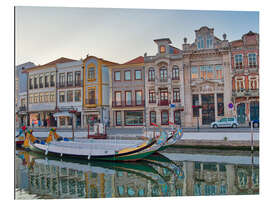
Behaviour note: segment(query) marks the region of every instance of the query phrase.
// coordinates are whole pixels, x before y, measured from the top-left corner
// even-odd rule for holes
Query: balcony
[[[159,100],[158,105],[159,106],[169,106],[170,105],[170,101],[168,100]]]
[[[98,103],[97,99],[85,99],[85,104],[88,105],[96,105]]]
[[[78,87],[82,87],[83,83],[83,81],[81,80],[77,81],[70,81],[66,82],[68,81],[62,82],[58,82],[57,84],[57,88],[65,88]]]
[[[142,100],[139,102],[137,101],[136,103],[136,100],[134,100],[130,101],[129,103],[127,103],[124,101],[119,102],[113,101],[112,102],[112,107],[116,108],[121,107],[137,107],[144,106],[145,102],[146,101]]]

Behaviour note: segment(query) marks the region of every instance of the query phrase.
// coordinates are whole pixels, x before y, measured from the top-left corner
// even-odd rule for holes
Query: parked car
[[[253,120],[253,126],[254,128],[258,128],[259,126],[259,120]],[[249,126],[251,126],[251,120],[249,123]]]
[[[211,127],[213,128],[224,127],[231,127],[235,128],[239,126],[239,123],[238,123],[236,118],[222,118],[221,120],[211,123]]]

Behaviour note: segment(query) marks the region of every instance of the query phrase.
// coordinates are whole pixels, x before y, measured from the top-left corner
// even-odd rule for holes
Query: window
[[[174,110],[174,124],[180,125],[181,123],[180,110],[176,110],[175,112]]]
[[[41,93],[39,95],[39,102],[42,103],[44,102],[44,95],[45,94]]]
[[[218,116],[224,116],[224,105],[223,94],[217,94],[217,98],[218,112]]]
[[[237,78],[236,81],[236,90],[239,91],[243,91],[245,87],[244,85],[244,81],[243,78]]]
[[[38,103],[39,101],[39,95],[38,94],[34,94],[34,103]]]
[[[211,36],[207,36],[207,39],[206,44],[207,48],[212,48],[213,47],[212,38]]]
[[[124,80],[131,80],[131,71],[125,71],[124,78]]]
[[[241,70],[243,63],[243,59],[241,54],[237,54],[239,55],[235,55],[235,68],[238,68],[236,69],[240,68]]]
[[[152,68],[150,68],[148,72],[148,81],[155,81],[155,70]]]
[[[192,96],[192,105],[199,105],[199,95],[195,94],[193,95]],[[193,117],[199,117],[199,109],[197,108],[193,108]]]
[[[55,73],[51,73],[50,78],[50,86],[53,87],[55,86]]]
[[[202,37],[200,35],[197,40],[197,48],[199,49],[203,49],[204,47],[204,41]]]
[[[49,87],[49,73],[46,73],[45,76],[45,88]]]
[[[150,111],[150,125],[152,125],[152,123],[156,123],[156,112],[154,111]]]
[[[67,93],[67,102],[73,102],[73,91],[72,90],[68,90]]]
[[[160,81],[166,82],[167,80],[167,68],[163,67],[160,69]]]
[[[75,84],[76,86],[80,86],[81,84],[81,72],[80,71],[76,71],[75,74]]]
[[[169,104],[168,99],[168,89],[166,88],[164,89],[160,89],[160,105],[168,105]]]
[[[60,91],[59,94],[59,102],[65,102],[65,92],[64,91]]]
[[[34,78],[34,87],[35,89],[38,88],[38,82],[37,81],[38,79],[36,75]]]
[[[156,103],[155,90],[149,90],[149,103]]]
[[[33,89],[33,78],[30,78],[29,81],[29,89]]]
[[[166,51],[166,47],[163,45],[161,45],[160,48],[160,53],[165,53]]]
[[[115,92],[115,102],[116,106],[121,106],[121,92]]]
[[[192,67],[191,70],[191,78],[194,79],[199,79],[199,74],[198,67]]]
[[[168,125],[169,119],[169,115],[168,111],[162,111],[161,114],[161,125]]]
[[[256,67],[257,64],[256,55],[255,53],[249,53],[248,56],[248,61],[249,67],[252,67],[250,68],[255,67]]]
[[[125,104],[128,106],[132,105],[131,100],[132,96],[132,92],[130,91],[126,91],[125,94]]]
[[[115,118],[116,124],[116,126],[121,126],[122,121],[121,120],[121,111],[116,111],[115,114],[116,120]]]
[[[176,102],[180,102],[180,89],[178,88],[174,88],[173,91],[173,101]]]
[[[65,74],[64,73],[60,73],[59,76],[59,81],[60,87],[64,87],[65,85]]]
[[[216,79],[223,79],[223,67],[221,65],[217,65],[216,68]]]
[[[88,103],[91,104],[96,104],[96,92],[95,88],[89,88],[88,91]]]
[[[201,66],[200,69],[200,73],[201,79],[206,80],[215,78],[214,77],[214,73],[213,75],[214,71],[213,73],[213,67],[211,66]]]
[[[96,76],[95,67],[89,67],[88,70],[88,80],[94,81],[96,78]]]
[[[135,80],[141,80],[142,78],[142,74],[141,70],[135,70]]]
[[[172,80],[179,80],[179,68],[176,66],[174,66],[172,72]]]
[[[45,93],[44,94],[44,100],[45,104],[47,102],[49,102],[49,93],[47,92]]]
[[[41,73],[39,76],[39,88],[43,88],[43,75]]]
[[[135,95],[136,105],[142,105],[142,91],[135,91]]]
[[[29,95],[29,103],[32,104],[33,102],[33,95]]]
[[[50,95],[50,102],[55,102],[55,92],[51,92]]]
[[[250,77],[249,82],[250,80],[250,88],[251,90],[255,90],[258,89],[258,84],[257,86],[258,82],[256,77]]]
[[[120,71],[116,71],[115,73],[114,71],[114,80],[116,81],[120,81],[121,79]]]
[[[75,102],[77,102],[81,101],[81,90],[75,90]]]
[[[124,121],[126,126],[139,126],[143,125],[143,111],[125,111],[124,114]]]
[[[67,84],[68,86],[72,86],[73,80],[73,73],[72,72],[68,72],[67,75]]]

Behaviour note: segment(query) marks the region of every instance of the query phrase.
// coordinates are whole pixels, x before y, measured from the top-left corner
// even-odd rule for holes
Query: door
[[[237,105],[237,120],[239,124],[241,124],[245,123],[246,119],[245,108],[245,103],[241,103]]]
[[[215,121],[215,111],[214,98],[214,94],[204,94],[206,95],[201,95],[202,99],[202,124],[205,125],[211,124],[211,123]]]
[[[250,119],[251,121],[255,120],[259,120],[259,102],[257,101],[254,101],[250,102]]]

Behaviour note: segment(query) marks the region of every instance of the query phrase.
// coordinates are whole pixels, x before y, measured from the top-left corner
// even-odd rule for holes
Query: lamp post
[[[201,106],[203,105],[192,105],[193,110],[194,109],[198,109],[198,110],[203,107]],[[197,130],[199,133],[199,113],[198,111],[197,119]]]

